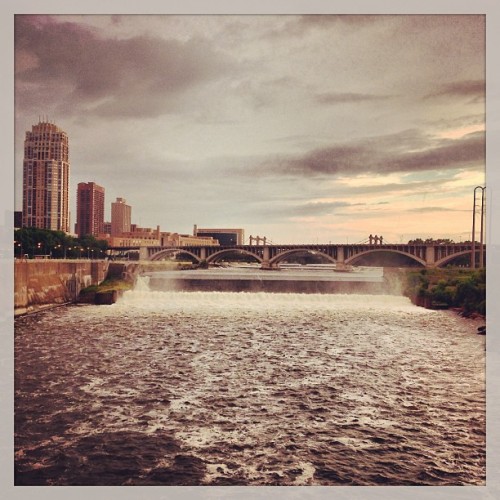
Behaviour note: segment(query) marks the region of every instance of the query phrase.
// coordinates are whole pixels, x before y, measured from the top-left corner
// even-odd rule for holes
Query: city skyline
[[[134,221],[140,225],[190,234],[195,223],[202,227],[243,227],[247,234],[264,236],[275,243],[316,242],[355,242],[373,234],[383,234],[387,243],[397,243],[417,237],[447,237],[458,241],[470,239],[472,189],[485,181],[485,48],[484,17],[479,15],[270,16],[16,16],[16,209],[20,210],[19,178],[20,138],[39,115],[47,116],[69,134],[71,173],[70,183],[71,223],[75,223],[76,184],[91,181],[105,187],[108,199],[123,197],[134,207]],[[105,219],[111,219],[107,205]]]

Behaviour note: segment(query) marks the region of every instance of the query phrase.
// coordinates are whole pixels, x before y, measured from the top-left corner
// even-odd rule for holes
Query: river
[[[15,480],[17,485],[485,485],[485,337],[476,334],[477,323],[446,311],[431,311],[414,306],[404,296],[386,295],[196,291],[178,291],[158,287],[159,277],[153,290],[143,278],[113,306],[75,305],[45,311],[15,320]]]

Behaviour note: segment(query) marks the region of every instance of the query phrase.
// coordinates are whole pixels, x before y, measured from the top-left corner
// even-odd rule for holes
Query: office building
[[[131,230],[131,206],[127,205],[125,199],[118,197],[115,202],[111,203],[111,236],[117,236],[123,233],[129,233]]]
[[[210,237],[218,240],[219,244],[223,246],[229,246],[240,245],[244,244],[244,229],[227,229],[219,228],[207,229],[209,228],[202,229],[198,228],[195,224],[193,234],[194,236],[203,237]]]
[[[96,237],[104,231],[105,189],[94,182],[82,183],[78,183],[77,192],[77,220],[75,230],[76,234],[80,237],[91,235]]]
[[[23,226],[69,232],[69,175],[70,171],[68,141],[68,135],[53,123],[45,122],[41,122],[32,126],[32,130],[26,132],[24,147],[23,176]]]
[[[181,247],[186,246],[219,246],[219,242],[215,239],[211,237],[189,235],[169,232],[162,232],[160,236],[160,242],[161,246]]]

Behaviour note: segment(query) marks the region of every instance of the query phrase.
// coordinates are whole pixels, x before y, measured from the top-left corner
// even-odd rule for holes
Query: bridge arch
[[[213,263],[217,262],[223,258],[223,257],[228,256],[235,253],[250,256],[256,260],[257,262],[262,263],[263,259],[258,255],[248,250],[237,248],[239,249],[224,249],[214,253],[207,258],[207,263]]]
[[[392,249],[369,249],[371,250],[363,251],[349,258],[345,259],[344,263],[348,265],[349,264],[354,265],[361,257],[376,253],[390,253],[399,254],[409,258],[421,265],[421,266],[426,267],[427,264],[425,260],[421,258],[406,252],[400,250]]]
[[[321,251],[313,249],[303,248],[298,248],[296,249],[292,249],[284,251],[278,254],[269,260],[269,264],[272,266],[275,265],[279,265],[279,263],[292,255],[297,254],[302,254],[317,255],[323,257],[327,260],[332,263],[336,263],[336,260],[331,256]]]
[[[447,256],[440,259],[435,262],[435,266],[437,267],[441,267],[445,265],[456,258],[468,255],[468,256],[472,255],[470,250],[466,250]]]
[[[153,261],[163,260],[164,257],[170,256],[176,254],[184,254],[188,255],[193,258],[195,262],[200,263],[201,259],[198,256],[191,252],[180,248],[170,248],[168,249],[162,250],[156,253],[151,256],[150,260]]]

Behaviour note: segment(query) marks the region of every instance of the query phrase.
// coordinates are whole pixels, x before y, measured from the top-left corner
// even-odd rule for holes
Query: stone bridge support
[[[337,249],[337,263],[342,264],[344,264],[345,260],[344,252],[344,248],[345,247],[341,246]]]
[[[264,246],[263,249],[263,258],[261,266],[262,269],[271,269],[270,258],[270,250],[268,246]]]
[[[432,268],[435,267],[435,257],[434,246],[430,245],[426,247],[425,259],[426,263],[426,267]]]
[[[139,250],[139,260],[149,260],[150,258],[150,254],[149,247],[140,247]]]

